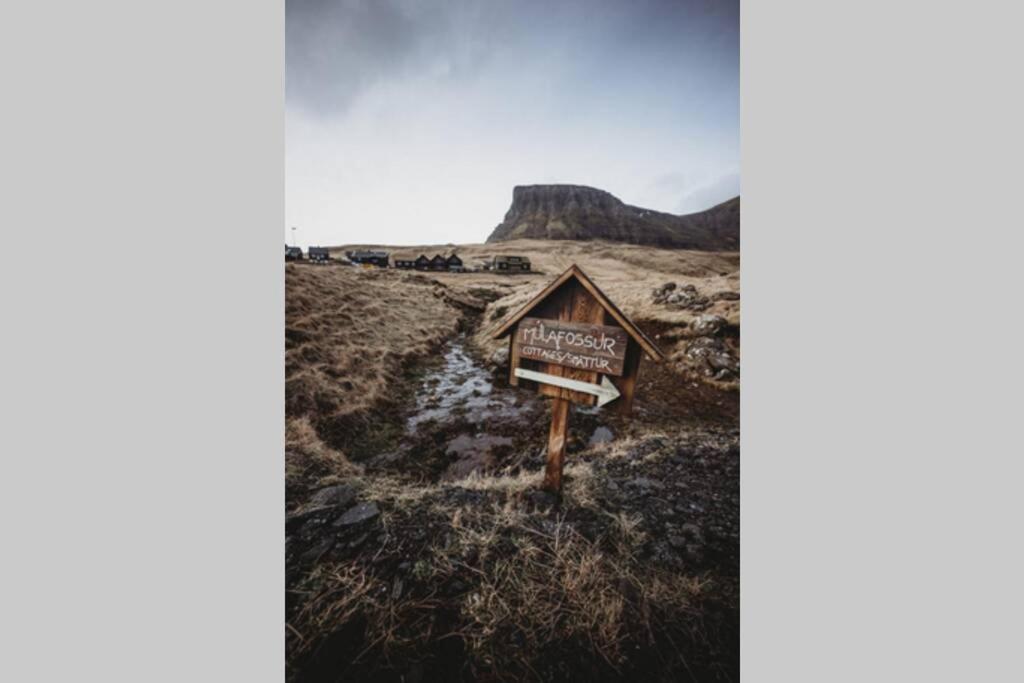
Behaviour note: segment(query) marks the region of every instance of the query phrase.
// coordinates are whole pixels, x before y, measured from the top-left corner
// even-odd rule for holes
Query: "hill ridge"
[[[684,215],[676,215],[626,204],[607,191],[584,185],[562,184],[515,185],[512,202],[503,220],[485,241],[491,243],[516,239],[591,240],[599,239],[660,247],[718,251],[734,251],[739,249],[740,220],[740,196],[735,197],[703,211]]]

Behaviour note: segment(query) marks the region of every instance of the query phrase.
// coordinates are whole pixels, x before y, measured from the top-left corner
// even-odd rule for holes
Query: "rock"
[[[710,301],[732,301],[739,300],[740,296],[739,292],[731,291],[725,291],[721,292],[716,292],[710,295]]]
[[[691,328],[697,335],[704,336],[711,336],[718,335],[727,325],[727,320],[721,316],[715,315],[701,315],[691,322]]]
[[[643,489],[655,488],[657,489],[664,488],[662,482],[650,479],[650,478],[641,476],[635,478],[629,482],[629,485],[635,487]]]
[[[668,282],[652,291],[652,297],[655,303],[664,303],[671,292],[677,288],[677,284],[674,282]]]
[[[350,505],[355,498],[357,491],[352,485],[346,484],[339,484],[341,485],[330,486],[317,491],[310,499],[305,508],[309,510],[320,508]]]
[[[308,526],[315,527],[330,521],[341,509],[337,507],[322,507],[309,510],[302,510],[292,513],[286,515],[286,533],[294,533]]]
[[[364,502],[356,505],[350,509],[334,522],[334,526],[349,526],[362,523],[378,516],[379,510],[375,502]]]
[[[738,361],[726,352],[716,352],[708,356],[707,360],[709,365],[716,370],[724,370],[734,374],[739,374],[739,365]]]
[[[586,240],[600,239],[671,248],[722,250],[739,249],[740,213],[740,198],[736,197],[699,213],[678,216],[626,204],[606,191],[586,186],[558,184],[517,186],[513,190],[512,203],[504,218],[487,239],[488,243],[514,239],[553,239]]]
[[[648,438],[630,449],[624,456],[628,461],[634,461],[656,452],[666,447],[668,443],[661,437],[656,436]]]
[[[663,304],[671,308],[698,311],[706,310],[711,304],[710,299],[700,294],[694,285],[686,284],[679,288],[667,291],[655,290],[654,295],[654,302]]]
[[[320,558],[323,555],[333,547],[335,539],[328,538],[315,545],[304,552],[300,558],[300,562],[304,564],[312,564],[317,562]]]
[[[731,354],[728,348],[722,340],[716,337],[699,337],[690,343],[685,351],[684,356],[692,367],[709,377],[715,375],[717,371],[724,369],[730,373],[739,374],[739,362]]]
[[[405,451],[399,449],[382,453],[372,458],[371,462],[376,466],[385,466],[395,464],[406,455]]]
[[[492,353],[489,359],[490,363],[495,366],[502,367],[507,366],[509,361],[509,350],[507,346],[502,346]]]
[[[614,436],[612,431],[608,427],[602,426],[598,426],[592,434],[588,442],[588,447],[592,447],[596,445],[612,441]]]

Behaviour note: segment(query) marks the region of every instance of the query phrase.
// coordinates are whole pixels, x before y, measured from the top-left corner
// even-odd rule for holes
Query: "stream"
[[[411,471],[432,479],[458,480],[477,472],[491,471],[519,463],[541,452],[546,445],[550,409],[547,401],[532,392],[509,386],[501,376],[497,376],[472,353],[464,336],[460,336],[443,346],[440,363],[429,369],[415,388],[412,406],[405,420],[403,443],[397,450],[377,456],[376,465]],[[605,425],[593,426],[599,419],[596,409],[575,407],[588,431],[582,437],[584,446],[611,441],[613,432]]]

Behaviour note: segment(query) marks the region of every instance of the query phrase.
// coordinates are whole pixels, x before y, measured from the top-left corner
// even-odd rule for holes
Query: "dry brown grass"
[[[438,287],[427,280],[395,273],[339,267],[320,267],[293,264],[286,266],[286,403],[288,466],[289,483],[307,474],[328,475],[332,467],[340,466],[339,474],[345,473],[346,455],[343,448],[347,435],[359,433],[373,424],[372,410],[379,409],[395,392],[396,386],[404,390],[403,372],[408,360],[431,353],[455,330],[460,313],[447,303]]]
[[[362,649],[353,657],[351,664],[357,664],[364,655],[375,650],[390,654],[399,652],[422,641],[429,642],[434,636],[431,627],[431,615],[439,606],[440,600],[430,597],[402,597],[394,591],[392,583],[383,581],[362,565],[353,562],[344,564],[318,567],[306,580],[306,585],[315,586],[315,590],[297,616],[287,625],[290,656],[298,658],[307,655],[319,642],[318,635],[337,632],[344,627],[365,619],[366,629],[362,636]]]
[[[403,359],[429,353],[455,329],[458,316],[425,280],[390,272],[339,267],[317,267],[289,265],[286,269],[286,390],[288,415],[301,415],[316,411],[321,415],[354,412],[371,406],[385,393],[387,382],[394,379]]]
[[[324,444],[306,417],[286,418],[286,481],[296,482],[300,481],[305,482],[315,481],[318,486],[328,485],[341,479],[362,473],[362,468],[352,463],[340,452]]]
[[[483,286],[497,289],[506,295],[489,304],[473,340],[486,353],[491,353],[504,343],[491,340],[490,336],[500,325],[506,315],[516,311],[556,276],[575,263],[581,267],[630,318],[636,321],[654,321],[676,331],[655,341],[671,359],[680,360],[688,340],[684,329],[698,314],[683,310],[674,310],[652,303],[651,291],[669,281],[680,285],[693,284],[704,295],[720,292],[740,292],[740,260],[738,252],[709,252],[669,249],[600,241],[540,240],[514,240],[495,244],[433,245],[400,248],[402,252],[433,254],[437,252],[450,253],[454,248],[466,264],[472,266],[495,255],[511,254],[528,256],[536,273],[528,275],[504,275],[492,273],[474,273],[466,274],[432,273],[422,276],[462,290]],[[733,327],[740,325],[740,301],[716,301],[704,314],[722,315]],[[353,247],[335,247],[336,254]],[[377,248],[390,249],[382,245],[369,245]],[[401,276],[399,272],[391,271],[390,275]]]
[[[622,515],[614,517],[609,544],[587,539],[562,518],[539,523],[537,518],[509,505],[488,510],[466,509],[453,516],[452,527],[457,532],[458,543],[434,555],[440,573],[459,568],[458,557],[466,557],[468,547],[480,561],[474,589],[463,598],[462,613],[466,620],[459,633],[478,662],[489,668],[489,677],[515,679],[513,672],[531,669],[531,662],[540,661],[554,644],[573,643],[616,669],[626,657],[626,641],[651,641],[660,621],[670,614],[682,619],[709,584],[703,579],[653,570],[637,558],[644,539],[637,519]]]
[[[439,492],[442,484],[420,486],[418,500],[426,505],[417,515],[446,516],[450,536],[435,539],[427,552],[419,555],[407,581],[419,584],[419,591],[396,591],[394,581],[378,577],[373,561],[354,560],[317,569],[300,589],[310,591],[302,609],[289,624],[290,656],[297,659],[313,651],[324,634],[336,633],[358,619],[366,627],[354,665],[364,655],[384,661],[400,660],[404,652],[430,653],[442,639],[459,638],[480,680],[516,680],[544,678],[537,669],[559,659],[552,649],[571,646],[603,663],[598,667],[615,672],[631,654],[629,648],[652,646],[658,634],[687,622],[699,611],[694,606],[711,588],[706,578],[655,570],[639,558],[645,538],[638,519],[625,514],[608,515],[607,537],[588,540],[563,518],[528,509],[509,497],[490,505],[443,506],[424,500]],[[429,614],[444,602],[458,610],[447,630],[439,630]],[[454,576],[466,581],[467,590],[457,597],[445,597],[441,587]],[[477,486],[504,491],[518,477],[495,477],[492,483],[478,477]]]

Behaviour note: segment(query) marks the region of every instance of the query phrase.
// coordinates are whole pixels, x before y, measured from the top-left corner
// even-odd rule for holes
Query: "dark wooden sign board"
[[[665,357],[659,348],[633,324],[578,266],[573,265],[504,322],[493,335],[494,339],[510,336],[509,382],[513,385],[536,389],[539,393],[552,398],[552,421],[544,488],[560,493],[569,403],[591,406],[610,400],[612,408],[625,415],[630,415],[641,357],[645,354],[657,363]]]
[[[628,339],[627,333],[620,327],[576,323],[527,317],[521,320],[513,337],[513,345],[519,358],[540,361],[577,369],[592,370],[618,376],[622,376]]]

